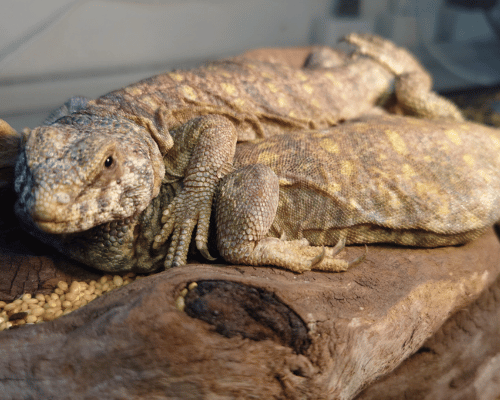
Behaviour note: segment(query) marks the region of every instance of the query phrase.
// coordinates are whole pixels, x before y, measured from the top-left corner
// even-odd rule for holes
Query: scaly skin
[[[155,238],[155,250],[170,241],[164,267],[184,265],[192,234],[196,228],[196,246],[206,258],[211,259],[207,246],[208,230],[214,194],[219,181],[230,171],[237,141],[292,133],[300,130],[328,128],[343,120],[369,113],[380,98],[384,97],[394,78],[394,71],[414,73],[419,65],[410,54],[401,49],[385,45],[386,40],[373,40],[382,51],[384,64],[367,57],[359,57],[333,68],[323,68],[321,63],[302,69],[238,58],[214,63],[189,71],[176,71],[150,78],[86,103],[78,101],[66,105],[67,110],[76,112],[53,121],[58,116],[49,118],[50,125],[37,128],[30,133],[17,164],[16,190],[19,195],[16,211],[30,229],[35,225],[48,234],[74,234],[104,224],[129,218],[136,219],[159,193],[160,185],[182,181],[183,186],[163,212],[163,228]],[[361,37],[355,44],[361,48],[367,40]],[[395,52],[396,58],[388,68],[391,52]]]
[[[254,265],[275,265],[297,272],[313,269],[328,271],[345,271],[351,264],[335,256],[338,250],[328,247],[344,241],[348,244],[365,243],[391,243],[408,246],[431,247],[463,244],[477,237],[500,218],[500,176],[498,172],[500,141],[500,130],[472,123],[440,120],[431,121],[406,117],[385,116],[364,118],[321,131],[298,132],[236,145],[233,170],[222,179],[215,194],[215,226],[218,251],[227,262]],[[162,230],[161,211],[174,201],[183,188],[183,180],[170,183],[164,182],[160,193],[146,209],[135,217],[103,224],[84,232],[65,235],[42,235],[43,240],[50,242],[70,256],[104,271],[129,271],[152,272],[160,267],[167,256],[166,246],[156,246],[155,237]]]

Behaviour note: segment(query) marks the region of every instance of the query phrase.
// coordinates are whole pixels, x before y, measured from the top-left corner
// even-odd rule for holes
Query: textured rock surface
[[[357,399],[361,400],[376,399],[484,399],[498,399],[500,393],[500,280],[498,279],[473,303],[455,313],[416,353],[406,360],[394,371],[365,390]]]
[[[71,393],[77,398],[100,396],[104,398],[206,398],[210,395],[231,398],[351,398],[373,380],[391,372],[406,358],[419,349],[440,327],[450,315],[474,302],[495,280],[500,271],[500,245],[492,231],[478,240],[462,247],[427,250],[415,250],[371,246],[366,262],[348,272],[338,274],[311,272],[298,275],[278,269],[266,268],[189,265],[142,279],[94,301],[85,307],[55,321],[3,332],[0,336],[0,391],[8,398],[30,397],[59,398]],[[192,282],[198,282],[199,287],[186,294],[186,312],[177,311],[175,304],[181,290]],[[348,248],[347,257],[355,257],[363,252],[363,248]],[[443,335],[455,335],[456,328],[452,325]],[[468,358],[459,349],[454,348],[455,356]],[[479,373],[487,381],[491,369]],[[209,323],[195,317],[200,315],[209,316]]]

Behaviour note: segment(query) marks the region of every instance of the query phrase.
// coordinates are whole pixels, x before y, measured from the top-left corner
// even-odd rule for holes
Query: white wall
[[[74,95],[95,97],[140,79],[168,69],[196,64],[207,59],[237,54],[251,48],[271,46],[292,46],[309,44],[311,19],[328,11],[328,0],[177,0],[141,0],[137,1],[115,0],[0,0],[0,116],[17,129],[38,124],[49,111]]]

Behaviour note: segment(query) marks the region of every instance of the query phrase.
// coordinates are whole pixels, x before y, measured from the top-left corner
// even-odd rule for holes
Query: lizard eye
[[[114,161],[112,156],[108,156],[110,157],[107,157],[104,163],[104,166],[107,168],[111,167],[113,163],[113,161]]]

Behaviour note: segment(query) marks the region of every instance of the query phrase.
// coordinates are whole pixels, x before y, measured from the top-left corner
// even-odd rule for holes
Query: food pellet
[[[72,302],[67,300],[62,303],[62,307],[66,309],[67,308],[73,307],[72,306]]]
[[[16,305],[13,301],[13,303],[10,303],[4,306],[4,310],[6,311],[10,311],[15,310],[13,309],[17,307],[17,303]]]
[[[83,294],[83,299],[87,300],[85,301],[90,301],[92,300],[91,295],[92,294]]]
[[[105,293],[133,282],[133,281],[142,277],[132,273],[128,273],[122,277],[119,275],[106,275],[101,277],[98,281],[94,280],[87,282],[72,281],[69,285],[66,281],[59,281],[51,294],[39,294],[33,295],[26,293],[19,298],[9,303],[0,300],[0,331],[25,324],[37,324],[46,321],[50,321],[67,314],[87,304]],[[178,305],[182,308],[182,304]]]
[[[178,296],[175,302],[175,304],[176,308],[180,311],[183,312],[185,307],[185,300],[183,296]]]
[[[120,287],[118,286],[122,286],[123,282],[123,280],[121,276],[115,275],[113,278],[113,282],[115,286]]]
[[[74,293],[70,292],[65,295],[65,300],[72,302],[76,301],[76,300],[78,296]]]
[[[71,293],[78,293],[80,290],[80,286],[79,282],[75,281],[73,281],[70,286],[69,291]]]
[[[44,314],[45,310],[43,307],[39,307],[32,310],[31,311],[31,315],[36,316],[42,316],[40,315]]]

